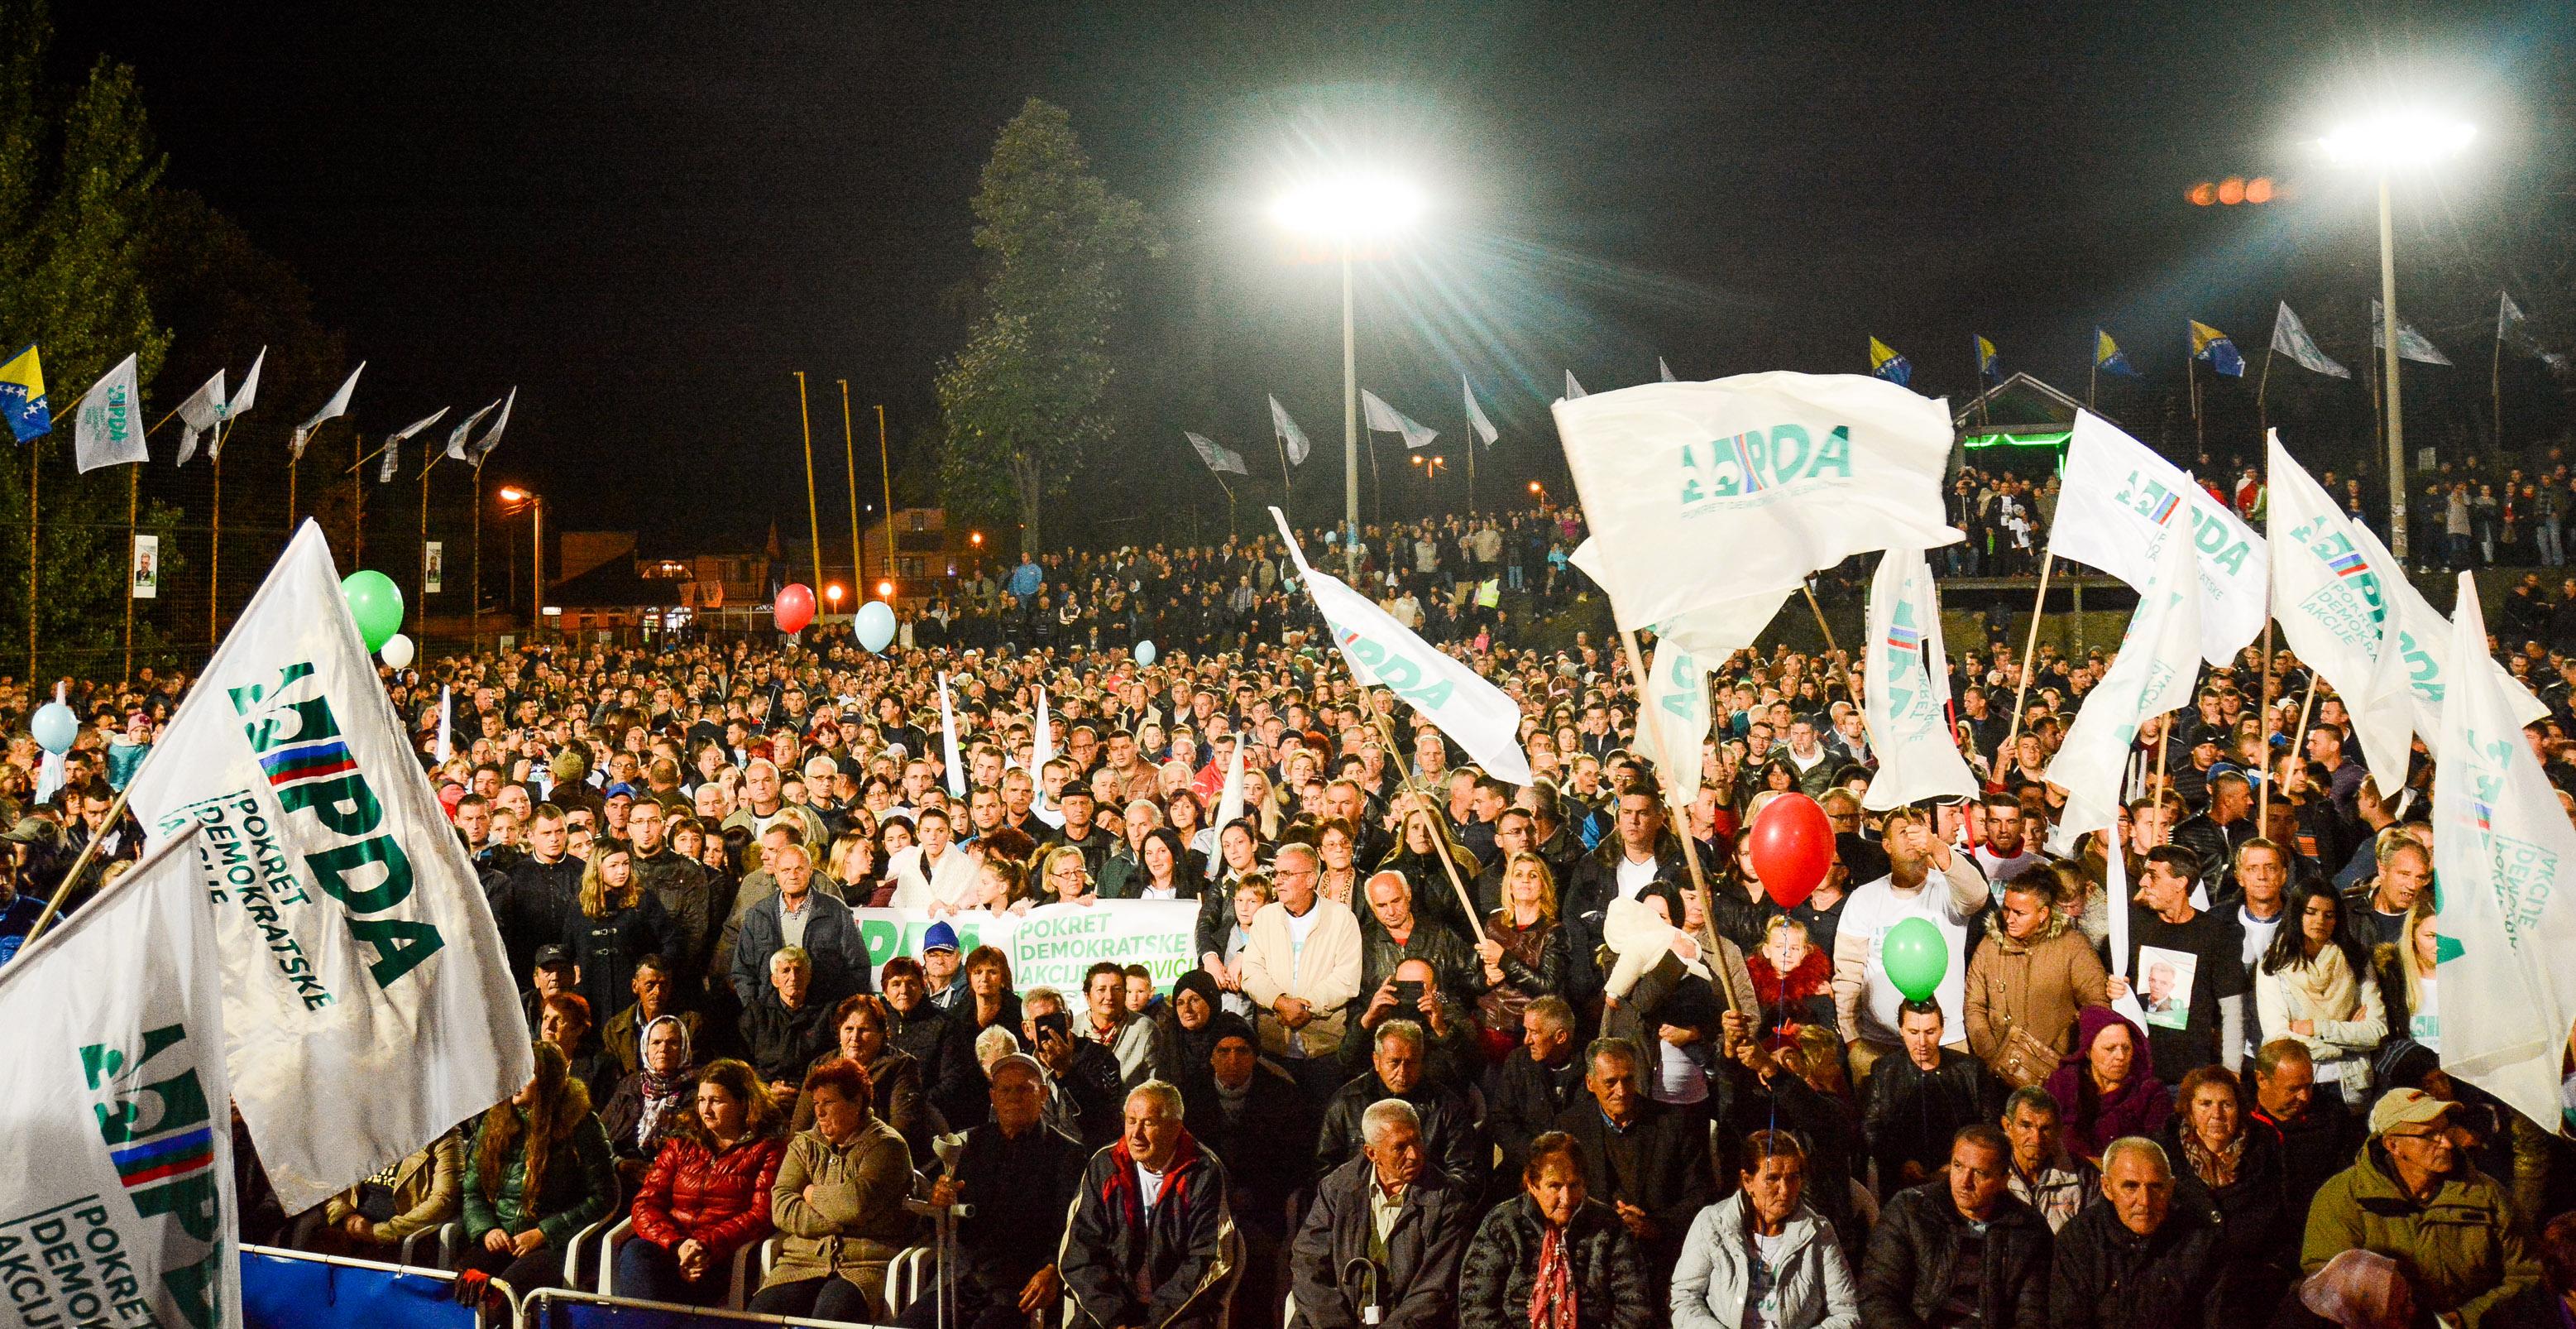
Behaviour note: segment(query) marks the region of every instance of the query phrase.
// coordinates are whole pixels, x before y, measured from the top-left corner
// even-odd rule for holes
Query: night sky
[[[1421,235],[1361,275],[1361,381],[1455,441],[1464,433],[1456,374],[1470,372],[1506,437],[1480,460],[1488,487],[1562,472],[1543,409],[1569,367],[1594,391],[1653,378],[1659,353],[1685,378],[1776,368],[1858,371],[1873,332],[1916,360],[1918,389],[1958,397],[1971,390],[1970,333],[2080,396],[2090,326],[2107,324],[2151,377],[2181,375],[2183,317],[2215,322],[2255,357],[2286,294],[2333,354],[2359,369],[2376,258],[2366,191],[2308,146],[2339,110],[2407,92],[2480,125],[2470,157],[2400,188],[2400,251],[2483,273],[2487,294],[2405,311],[2464,361],[2482,359],[2495,286],[2568,276],[2518,272],[2484,219],[2501,210],[2565,220],[2570,130],[2576,123],[2576,5],[1929,5],[866,6],[804,2],[737,5],[59,5],[58,60],[75,69],[99,51],[135,64],[176,184],[200,191],[297,270],[368,370],[357,418],[371,432],[522,387],[495,478],[536,480],[571,527],[638,527],[664,541],[803,522],[793,369],[813,375],[826,495],[842,488],[836,378],[849,377],[858,411],[886,403],[901,469],[962,326],[942,295],[974,273],[966,204],[998,127],[1033,93],[1067,107],[1099,174],[1159,217],[1173,249],[1136,287],[1134,345],[1154,348],[1128,398],[1136,434],[1091,484],[1147,514],[1222,501],[1189,461],[1183,427],[1243,449],[1276,489],[1264,394],[1276,390],[1320,446],[1299,487],[1315,517],[1339,480],[1338,285],[1330,268],[1292,265],[1264,210],[1283,182],[1328,154],[1358,154],[1417,172],[1436,202]],[[2184,189],[2229,174],[2278,176],[2291,196],[2267,208],[2190,208]],[[2276,404],[2333,387],[2275,379]]]

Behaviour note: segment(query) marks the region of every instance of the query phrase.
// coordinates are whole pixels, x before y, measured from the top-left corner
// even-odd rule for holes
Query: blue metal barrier
[[[267,1247],[246,1246],[240,1258],[246,1329],[477,1329],[488,1324],[508,1325],[516,1319],[516,1298],[505,1284],[493,1283],[512,1308],[488,1320],[453,1300],[454,1273]]]
[[[744,1329],[748,1326],[810,1326],[814,1329],[851,1329],[843,1322],[818,1320],[689,1307],[558,1289],[539,1289],[528,1296],[523,1313],[524,1329]]]

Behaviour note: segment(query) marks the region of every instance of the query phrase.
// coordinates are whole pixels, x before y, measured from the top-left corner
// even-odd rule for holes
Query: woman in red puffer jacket
[[[620,1296],[711,1307],[725,1299],[733,1253],[772,1234],[771,1191],[784,1154],[783,1120],[751,1066],[731,1059],[711,1063],[698,1077],[693,1107],[667,1129],[668,1139],[642,1182],[631,1209],[632,1237],[618,1251],[614,1285]]]

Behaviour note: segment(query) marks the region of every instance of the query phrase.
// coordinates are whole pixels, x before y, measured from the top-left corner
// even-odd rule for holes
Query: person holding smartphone
[[[1117,1059],[1104,1045],[1075,1037],[1066,999],[1055,989],[1044,986],[1032,988],[1022,999],[1024,1036],[1045,1074],[1045,1123],[1083,1141],[1087,1148],[1098,1149],[1114,1142],[1121,1128],[1121,1103],[1124,1087]]]

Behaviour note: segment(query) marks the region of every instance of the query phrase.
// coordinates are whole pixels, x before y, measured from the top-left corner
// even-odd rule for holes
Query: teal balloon
[[[888,604],[882,601],[871,601],[860,607],[855,616],[855,628],[857,639],[864,649],[872,653],[884,650],[894,639],[897,628],[896,616]]]
[[[1901,921],[1887,933],[1882,949],[1882,964],[1892,984],[1910,1000],[1930,1000],[1946,974],[1948,962],[1947,943],[1936,925],[1926,918],[1916,917]]]
[[[77,738],[79,723],[76,714],[64,702],[48,702],[38,709],[29,720],[32,735],[44,751],[57,755],[67,752]]]
[[[371,570],[360,570],[343,579],[344,594],[368,652],[377,652],[402,629],[404,611],[403,598],[397,585],[383,573]]]
[[[1142,666],[1151,666],[1157,657],[1157,648],[1149,639],[1136,644],[1133,653],[1135,661]]]

